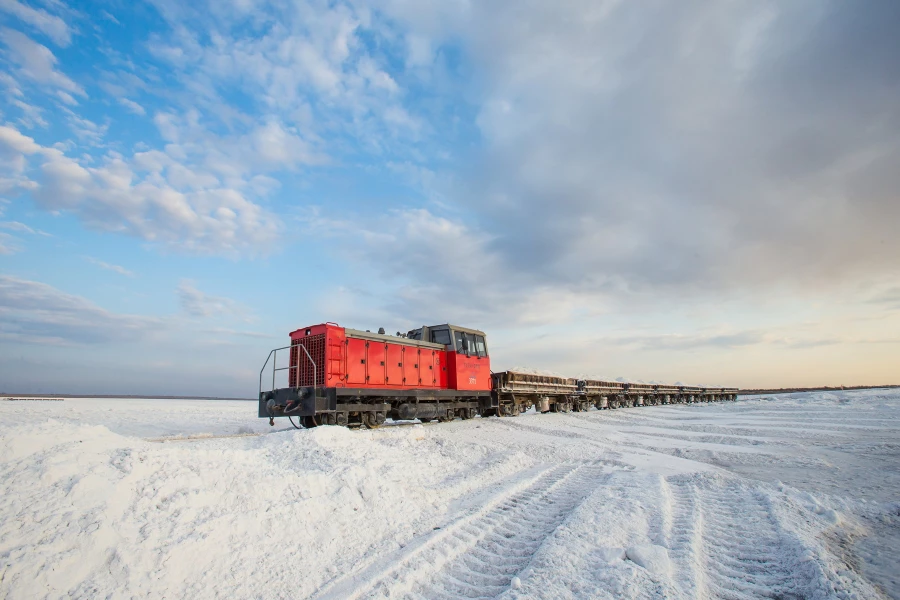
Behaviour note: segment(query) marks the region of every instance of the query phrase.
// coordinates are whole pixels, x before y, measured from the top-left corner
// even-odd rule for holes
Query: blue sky
[[[353,327],[395,331],[447,320],[487,330],[496,368],[527,366],[563,373],[748,386],[895,382],[900,349],[900,250],[898,41],[889,26],[900,14],[892,2],[621,3],[421,2],[93,2],[0,0],[0,391],[254,395],[260,362],[296,327],[329,320]]]

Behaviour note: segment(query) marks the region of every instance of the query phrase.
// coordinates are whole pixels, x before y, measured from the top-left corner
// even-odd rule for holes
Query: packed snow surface
[[[655,407],[483,419],[431,425],[389,425],[377,430],[269,428],[252,402],[78,399],[55,402],[0,402],[0,598],[507,598],[782,598],[900,598],[900,389],[743,398],[723,404]]]

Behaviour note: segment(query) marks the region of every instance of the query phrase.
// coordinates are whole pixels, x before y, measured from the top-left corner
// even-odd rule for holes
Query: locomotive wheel
[[[319,424],[315,416],[305,416],[300,418],[301,423],[305,428],[310,429],[318,426]]]
[[[336,425],[341,426],[347,426],[348,424],[349,416],[347,412],[339,412],[336,416]]]
[[[327,413],[322,415],[321,420],[321,425],[336,425],[336,417],[335,413]]]
[[[361,413],[362,420],[364,425],[369,429],[374,429],[379,427],[383,422],[383,417],[381,423],[378,422],[376,413],[369,411],[367,412]]]
[[[475,413],[474,414],[474,409],[470,408],[463,408],[459,410],[460,416],[463,420],[468,420],[473,418]]]

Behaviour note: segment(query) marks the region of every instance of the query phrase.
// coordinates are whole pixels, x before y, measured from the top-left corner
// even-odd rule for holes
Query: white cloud
[[[359,60],[357,69],[359,74],[374,88],[378,89],[382,89],[391,94],[395,94],[399,91],[399,87],[395,80],[388,74],[377,66],[374,60],[368,57],[364,57]]]
[[[20,342],[41,344],[88,343],[132,341],[160,329],[163,323],[160,319],[112,313],[80,296],[68,294],[44,283],[0,274],[0,338]]]
[[[191,316],[203,318],[222,315],[239,317],[245,320],[250,320],[250,315],[248,309],[240,303],[225,297],[209,295],[197,289],[193,281],[187,280],[182,280],[176,290],[180,302],[184,312]]]
[[[46,10],[32,8],[21,3],[16,0],[0,0],[0,11],[4,11],[17,17],[24,22],[50,37],[58,45],[64,47],[69,45],[71,41],[71,31],[67,24],[59,17],[49,14]]]
[[[68,93],[60,90],[55,93],[65,104],[72,106],[78,105],[78,101],[74,98]]]
[[[13,236],[3,232],[0,232],[0,255],[11,255],[23,251],[18,239]]]
[[[333,140],[336,134],[349,134],[378,151],[408,152],[407,144],[418,142],[424,122],[403,101],[403,88],[388,71],[388,62],[377,46],[394,44],[396,36],[389,21],[379,20],[371,9],[339,1],[326,6],[316,2],[261,2],[253,12],[255,28],[244,28],[247,16],[231,4],[209,2],[197,10],[160,1],[154,3],[172,27],[170,35],[155,34],[150,41],[151,52],[170,67],[188,92],[191,105],[209,114],[218,114],[225,124],[240,117],[222,108],[228,105],[222,96],[240,90],[252,99],[253,108],[284,125],[301,127],[304,140]],[[376,38],[375,49],[365,38]],[[216,15],[215,22],[205,17],[210,12]]]
[[[243,133],[224,136],[215,134],[202,124],[198,112],[193,110],[181,115],[170,113],[157,113],[153,118],[163,138],[170,142],[165,148],[165,159],[160,153],[153,154],[153,161],[162,166],[161,161],[168,165],[173,161],[189,161],[195,165],[194,171],[202,170],[216,176],[232,185],[243,186],[246,182],[246,178],[287,169],[295,169],[305,165],[327,164],[329,158],[319,151],[294,128],[288,127],[274,119],[255,125]]]
[[[21,124],[27,128],[32,128],[36,126],[44,128],[48,127],[48,123],[42,116],[43,110],[36,106],[29,104],[18,99],[14,99],[11,103],[22,111],[22,116],[18,120]]]
[[[0,223],[0,228],[12,231],[34,235],[39,235],[47,237],[52,235],[39,229],[35,229],[23,223],[15,221],[5,221]]]
[[[122,97],[117,99],[119,103],[126,107],[132,113],[143,117],[146,113],[146,111],[143,106],[142,106],[136,102],[124,97]]]
[[[35,143],[33,139],[20,133],[19,131],[12,127],[0,125],[0,144],[12,151],[28,155],[33,154],[41,150],[41,146]]]
[[[40,84],[51,86],[63,91],[82,96],[86,96],[85,90],[64,74],[56,69],[57,59],[47,47],[35,42],[25,35],[17,31],[4,27],[0,31],[0,40],[10,49],[12,61],[19,66],[18,73]]]
[[[884,24],[900,17],[897,3],[883,0],[862,9],[842,2],[659,3],[577,2],[562,7],[505,1],[487,3],[409,2],[388,0],[383,9],[408,27],[408,64],[428,62],[424,47],[464,47],[474,71],[459,94],[476,105],[480,143],[452,196],[456,211],[494,236],[490,248],[506,272],[527,273],[524,291],[552,284],[562,295],[581,294],[587,306],[610,296],[674,298],[689,302],[712,293],[754,294],[779,286],[806,289],[831,287],[899,268],[900,239],[892,232],[900,218],[897,200],[900,106],[896,101],[900,39]]]
[[[88,119],[79,116],[73,112],[65,108],[65,112],[69,115],[67,119],[70,127],[77,137],[87,144],[97,146],[101,145],[108,130],[109,124],[107,123],[100,125]]]
[[[139,154],[129,160],[115,154],[108,154],[99,166],[84,165],[55,148],[42,147],[13,128],[4,125],[0,130],[0,152],[10,156],[15,169],[6,180],[7,186],[32,187],[34,200],[46,210],[71,211],[90,227],[106,231],[123,233],[191,252],[208,253],[261,252],[271,247],[269,243],[279,235],[280,225],[278,219],[247,198],[237,189],[221,185],[216,178],[196,174],[192,185],[188,180],[193,172],[161,152]],[[37,156],[41,176],[37,184],[22,175],[29,157]],[[158,171],[145,172],[147,166],[153,164],[154,156],[159,168],[171,168],[172,180],[187,187],[180,188],[160,177]]]
[[[105,262],[90,256],[87,256],[83,258],[89,262],[104,269],[108,270],[127,277],[134,277],[134,273],[131,271],[121,266]]]
[[[303,226],[342,241],[336,249],[354,270],[353,278],[362,289],[378,289],[380,282],[390,282],[386,295],[378,297],[383,309],[413,323],[430,321],[436,315],[462,322],[479,325],[500,319],[507,324],[563,321],[575,313],[588,297],[571,290],[533,283],[526,272],[506,270],[500,256],[491,248],[495,240],[490,233],[468,226],[459,220],[437,215],[426,209],[397,209],[377,217],[357,215],[333,218],[316,209],[302,216]],[[365,294],[356,294],[343,305],[329,304],[329,310],[341,310],[339,317],[360,318],[353,314],[369,310],[372,298]]]
[[[37,152],[41,149],[31,138],[23,135],[13,127],[0,125],[0,194],[11,194],[25,190],[32,190],[38,185],[24,174],[28,163],[27,157]]]

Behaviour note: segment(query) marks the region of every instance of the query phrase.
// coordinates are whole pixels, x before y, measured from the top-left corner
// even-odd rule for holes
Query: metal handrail
[[[295,369],[299,369],[299,359],[298,365],[294,366],[290,365],[286,367],[277,368],[277,352],[283,350],[290,349],[296,346],[302,348],[312,365],[313,369],[313,387],[317,386],[317,366],[307,349],[303,344],[295,344],[278,348],[271,350],[260,372],[259,379],[259,393],[262,394],[262,378],[270,359],[273,363],[272,376],[272,385],[271,390],[275,389],[275,375],[277,371]],[[299,376],[298,378],[298,388],[299,386]],[[273,360],[273,354],[275,355]]]

